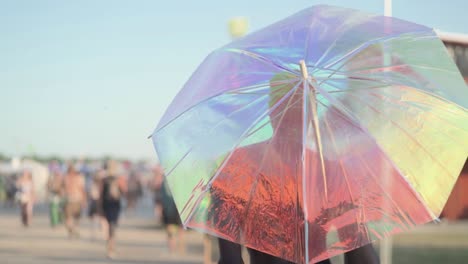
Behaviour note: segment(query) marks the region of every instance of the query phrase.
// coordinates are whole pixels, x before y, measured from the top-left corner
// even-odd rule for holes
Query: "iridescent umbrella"
[[[211,53],[199,67],[176,97],[163,116],[152,137],[184,225],[298,263],[315,262],[345,252],[390,235],[436,219],[439,215],[468,154],[468,90],[444,46],[432,29],[398,19],[333,6],[314,6],[231,43]]]

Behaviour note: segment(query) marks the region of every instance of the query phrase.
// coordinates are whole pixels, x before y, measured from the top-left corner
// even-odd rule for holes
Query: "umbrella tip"
[[[304,60],[302,60],[299,62],[302,75],[304,79],[307,79],[309,75],[308,74],[307,67]]]

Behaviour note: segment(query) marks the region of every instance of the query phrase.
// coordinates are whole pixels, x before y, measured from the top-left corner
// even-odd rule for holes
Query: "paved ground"
[[[91,239],[90,224],[85,218],[81,225],[81,238],[72,240],[68,238],[64,226],[53,229],[49,227],[46,207],[39,207],[36,211],[34,221],[30,228],[23,228],[19,222],[19,214],[17,209],[6,209],[0,206],[0,263],[23,264],[38,263],[42,264],[75,263],[93,264],[116,263],[126,263],[145,264],[149,263],[162,264],[194,264],[203,262],[203,235],[193,231],[187,231],[185,237],[187,249],[186,254],[170,254],[167,250],[164,231],[158,227],[152,218],[152,211],[149,203],[143,203],[133,216],[122,215],[121,224],[118,230],[117,249],[118,254],[116,259],[108,260],[105,256],[105,241],[101,238]],[[393,238],[394,254],[394,263],[467,263],[468,255],[468,223],[464,223],[444,223],[437,225],[427,225],[407,233],[398,235]],[[217,260],[216,244],[213,244],[212,260]],[[342,258],[338,257],[332,260],[334,264],[342,264]]]
[[[186,241],[187,249],[185,254],[170,254],[166,248],[165,233],[154,222],[150,217],[146,217],[139,213],[133,216],[122,216],[121,224],[117,232],[117,255],[115,260],[108,260],[105,256],[105,242],[100,236],[92,241],[90,225],[85,218],[81,225],[81,237],[77,239],[68,239],[64,227],[50,228],[45,207],[36,211],[33,224],[29,228],[25,228],[20,225],[17,210],[0,208],[0,263],[16,264],[37,263],[45,264],[60,263],[82,263],[87,264],[120,263],[127,263],[144,264],[149,263],[188,264],[203,263],[203,236],[197,232],[191,231],[186,233]]]

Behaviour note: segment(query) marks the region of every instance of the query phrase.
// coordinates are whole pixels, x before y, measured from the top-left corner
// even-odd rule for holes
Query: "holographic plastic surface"
[[[170,105],[152,136],[157,153],[163,166],[183,223],[187,226],[298,263],[314,263],[437,218],[468,155],[468,89],[442,43],[432,29],[401,20],[333,6],[314,6],[229,44],[211,53],[194,73]],[[308,76],[304,78],[299,65],[300,60],[305,60]]]

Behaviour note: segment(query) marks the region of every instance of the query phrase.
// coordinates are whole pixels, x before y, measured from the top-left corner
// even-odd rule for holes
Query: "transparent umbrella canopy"
[[[313,263],[356,248],[388,236],[437,219],[468,155],[468,89],[442,43],[432,29],[402,20],[339,7],[321,5],[311,7],[231,43],[209,54],[174,99],[152,135],[153,142],[184,225],[297,263]]]

